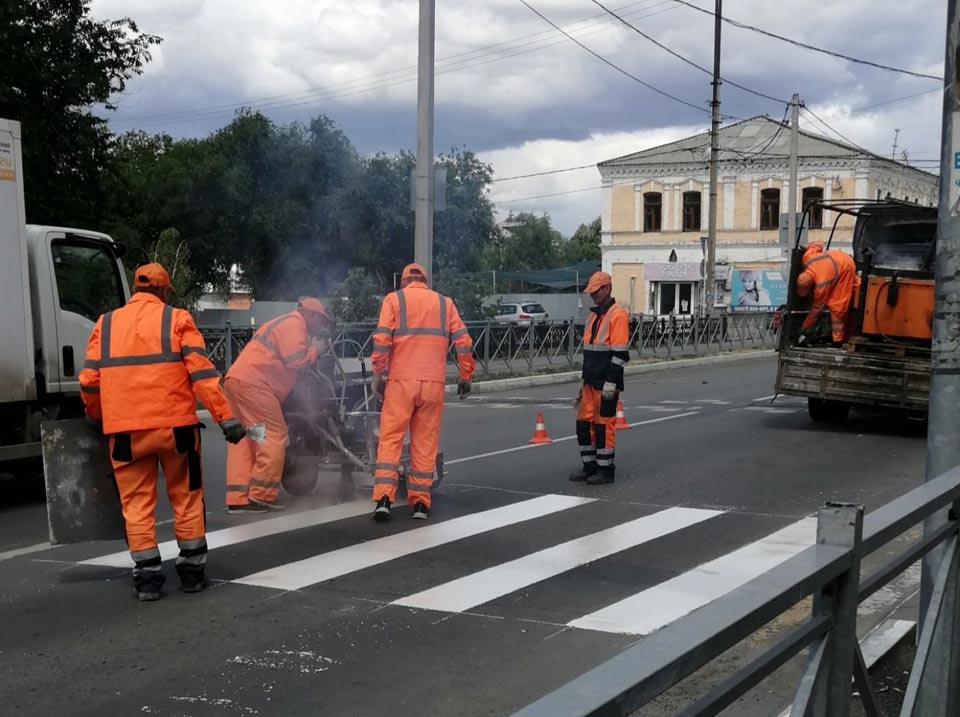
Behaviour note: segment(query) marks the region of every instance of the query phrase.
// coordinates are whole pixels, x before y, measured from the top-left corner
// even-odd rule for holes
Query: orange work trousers
[[[577,416],[576,433],[582,461],[588,473],[596,472],[611,476],[615,473],[616,419],[616,410],[619,391],[612,401],[602,401],[602,390],[584,384],[581,390],[580,403]]]
[[[125,521],[127,543],[135,565],[133,575],[137,591],[158,591],[164,580],[161,570],[161,556],[155,534],[155,514],[158,484],[158,465],[163,470],[168,498],[174,511],[175,533],[180,551],[175,568],[184,586],[191,586],[203,581],[207,554],[205,535],[205,515],[199,426],[187,426],[114,434],[110,436],[110,455]]]
[[[373,501],[378,501],[384,496],[394,503],[398,486],[398,476],[404,436],[409,428],[410,438],[411,470],[407,477],[407,503],[411,505],[422,501],[429,509],[445,398],[444,384],[440,382],[396,379],[386,381],[385,397],[381,413],[379,442],[374,477]]]
[[[272,391],[231,378],[226,378],[223,387],[234,415],[245,427],[265,424],[266,441],[260,444],[246,437],[239,444],[227,444],[226,465],[226,506],[240,506],[249,504],[249,498],[264,502],[275,502],[279,496],[288,438],[288,428],[283,415],[280,401]]]

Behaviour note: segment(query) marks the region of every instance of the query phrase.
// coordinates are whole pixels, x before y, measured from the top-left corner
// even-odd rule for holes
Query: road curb
[[[624,371],[626,376],[639,375],[689,367],[730,363],[753,359],[766,358],[776,355],[774,350],[749,350],[709,356],[681,359],[667,359],[646,363],[628,364]],[[517,388],[526,388],[578,382],[581,376],[580,370],[559,373],[535,375],[475,382],[472,387],[473,393],[488,393]],[[455,384],[446,386],[445,391],[446,395],[456,395],[457,388]]]

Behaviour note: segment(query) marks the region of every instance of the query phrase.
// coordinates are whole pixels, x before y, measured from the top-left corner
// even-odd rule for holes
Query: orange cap
[[[171,281],[168,273],[160,263],[151,263],[138,267],[134,273],[134,287],[139,288],[157,288],[172,287]]]
[[[413,278],[426,282],[427,277],[427,273],[423,266],[417,263],[411,263],[404,267],[401,277],[402,281]]]
[[[312,297],[300,297],[298,304],[298,310],[320,314],[329,320],[330,317],[323,303],[319,299]]]
[[[611,277],[608,273],[601,271],[595,273],[591,276],[587,285],[583,293],[591,294],[606,286],[612,286],[612,281]]]

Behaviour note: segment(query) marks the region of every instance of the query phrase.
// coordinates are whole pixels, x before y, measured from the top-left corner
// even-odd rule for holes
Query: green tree
[[[529,213],[522,213],[515,215],[510,215],[504,223],[504,229],[486,252],[486,266],[491,269],[511,271],[552,269],[562,265],[561,251],[564,240],[562,234],[553,228],[550,217],[546,214],[539,216]]]
[[[354,268],[349,271],[346,278],[334,289],[334,299],[332,303],[332,311],[339,322],[351,323],[375,321],[378,317],[382,294],[378,282],[367,272],[361,268]]]
[[[588,224],[581,224],[569,240],[564,243],[562,252],[565,264],[570,265],[586,261],[599,261],[601,257],[601,217],[597,218]]]
[[[492,290],[489,280],[481,274],[461,271],[441,260],[438,263],[434,277],[433,288],[440,293],[452,299],[464,321],[475,321],[491,317],[494,313],[492,304],[489,300]]]
[[[161,39],[141,32],[133,20],[95,21],[90,15],[90,0],[6,0],[0,7],[0,117],[22,122],[24,178],[27,219],[31,222],[98,227],[104,200],[99,179],[110,163],[110,135],[104,120],[90,113],[94,104],[113,110],[112,98],[123,91],[130,78],[141,73],[150,58],[149,48]]]

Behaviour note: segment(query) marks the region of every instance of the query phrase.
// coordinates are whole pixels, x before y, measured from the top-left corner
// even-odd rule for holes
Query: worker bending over
[[[286,508],[279,496],[288,439],[288,429],[281,406],[293,388],[301,371],[315,363],[319,355],[329,349],[329,333],[333,323],[322,302],[315,298],[302,298],[296,310],[265,323],[244,348],[225,376],[224,389],[234,412],[246,426],[265,425],[265,440],[258,442],[246,437],[237,445],[228,447],[226,463],[226,505],[229,513],[255,513]]]
[[[825,250],[823,242],[815,241],[808,246],[803,256],[803,266],[796,283],[798,296],[804,298],[813,293],[812,306],[802,325],[802,330],[808,334],[814,330],[824,309],[829,310],[832,340],[834,344],[840,344],[845,340],[847,319],[855,289],[858,284],[855,262],[851,256],[840,250]]]

